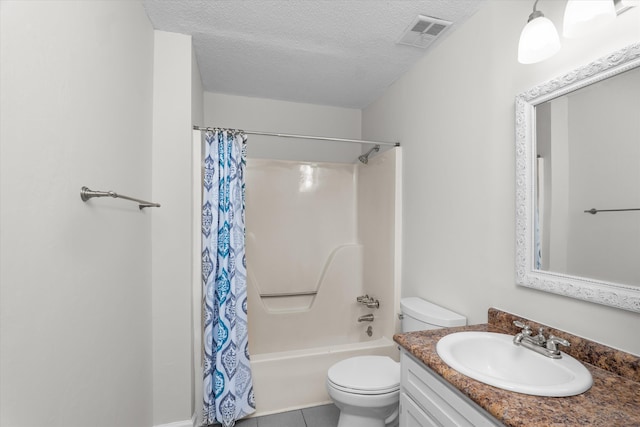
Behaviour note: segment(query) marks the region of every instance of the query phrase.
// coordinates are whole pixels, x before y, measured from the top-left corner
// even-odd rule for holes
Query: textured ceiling
[[[448,36],[479,8],[483,0],[348,0],[277,0],[144,0],[145,9],[155,29],[192,35],[205,91],[353,108],[363,108],[380,96],[391,84],[429,51],[396,43],[406,29],[419,14],[431,16],[454,22],[432,46]]]

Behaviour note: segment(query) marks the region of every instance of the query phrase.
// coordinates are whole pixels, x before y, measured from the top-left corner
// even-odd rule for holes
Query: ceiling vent
[[[432,17],[422,15],[418,15],[416,19],[406,29],[398,43],[421,48],[426,48],[450,26],[452,22],[447,21]]]

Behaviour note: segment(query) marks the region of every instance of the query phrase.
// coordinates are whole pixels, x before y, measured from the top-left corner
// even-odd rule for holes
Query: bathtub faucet
[[[370,322],[374,321],[374,315],[372,314],[368,314],[361,316],[358,318],[358,322],[362,322],[365,321]]]
[[[367,306],[367,308],[379,308],[379,302],[377,299],[367,296],[369,295],[364,295],[362,296],[358,296],[357,298],[357,302]]]
[[[367,295],[369,294],[366,294],[362,296],[358,296],[356,300],[357,300],[358,303],[361,303],[366,304],[370,299],[371,298]]]

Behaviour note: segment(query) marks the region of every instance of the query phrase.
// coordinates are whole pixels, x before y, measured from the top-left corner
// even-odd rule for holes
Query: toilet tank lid
[[[400,302],[402,313],[423,322],[434,325],[444,327],[465,326],[467,321],[466,317],[417,297],[402,298]]]

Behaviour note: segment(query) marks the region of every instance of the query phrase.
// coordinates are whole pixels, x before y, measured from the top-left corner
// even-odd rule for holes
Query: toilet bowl
[[[328,394],[340,411],[338,427],[383,427],[397,425],[400,375],[400,364],[385,356],[360,356],[343,360],[335,364],[329,369],[326,382]]]
[[[391,358],[382,356],[360,356],[343,360],[333,365],[328,371],[326,383],[328,394],[340,410],[339,427],[393,427],[398,426],[400,369],[400,365]],[[417,297],[410,297],[401,299],[402,323],[402,332],[406,332],[467,325],[465,317]]]

